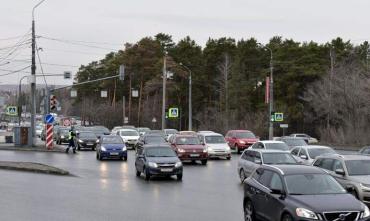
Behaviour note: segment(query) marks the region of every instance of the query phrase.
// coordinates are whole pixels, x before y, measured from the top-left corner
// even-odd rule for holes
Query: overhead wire
[[[11,71],[8,73],[4,74],[0,74],[0,76],[5,76],[20,72],[21,72],[26,69],[31,67],[31,65],[28,66],[18,70],[12,71]],[[2,71],[10,71],[5,69],[4,69],[0,69]]]
[[[29,40],[28,38],[26,39],[27,36],[31,30],[30,28],[28,32],[27,30],[27,33],[22,36],[20,40],[15,43],[15,45],[4,53],[0,55],[0,61],[1,61],[7,58],[12,55],[18,50],[20,46],[24,45],[25,42]]]
[[[39,54],[39,51],[37,46],[37,42],[35,40],[36,52],[38,59],[41,70],[41,71],[44,81],[46,88],[48,87],[48,86],[45,75],[43,69],[41,61]]]

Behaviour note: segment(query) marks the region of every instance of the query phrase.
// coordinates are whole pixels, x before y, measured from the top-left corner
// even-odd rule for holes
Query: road
[[[135,176],[134,161],[134,152],[130,150],[128,162],[118,161],[96,161],[95,152],[89,151],[82,151],[75,155],[70,154],[56,153],[0,151],[0,160],[39,162],[59,167],[69,171],[77,177],[66,177],[20,172],[6,171],[0,170],[0,220],[26,220],[30,221],[51,220],[55,221],[62,220],[101,220],[154,221],[158,220],[165,221],[186,221],[193,220],[232,221],[243,220],[242,205],[243,191],[236,172],[236,167],[238,155],[234,154],[231,161],[223,160],[211,160],[206,166],[186,164],[184,168],[184,177],[182,182],[171,179],[157,178],[148,182]]]

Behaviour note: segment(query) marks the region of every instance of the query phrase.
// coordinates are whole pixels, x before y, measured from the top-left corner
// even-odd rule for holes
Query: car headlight
[[[230,151],[230,147],[227,146],[225,149],[226,151]]]
[[[62,139],[66,138],[62,135],[61,138]]]
[[[178,152],[183,153],[185,152],[185,150],[180,148],[179,147]]]
[[[126,151],[127,150],[126,146],[123,146],[122,151]]]
[[[370,191],[370,185],[369,184],[365,184],[361,183],[360,184],[361,189],[368,191]]]
[[[366,205],[363,213],[362,218],[366,218],[370,216],[370,211],[368,207]]]
[[[79,144],[80,143],[83,143],[84,141],[80,139],[78,139]]]
[[[209,146],[207,146],[207,150],[209,151],[213,151],[213,148]]]
[[[240,144],[246,144],[246,142],[244,141],[239,141]]]
[[[101,151],[106,151],[106,148],[103,146],[101,146],[100,150],[101,148]]]
[[[204,147],[203,152],[203,153],[207,153],[208,152],[206,147],[205,149]]]
[[[97,138],[96,143],[99,143],[101,141],[98,139]]]
[[[301,208],[297,208],[296,211],[296,215],[299,217],[311,219],[317,220],[318,219],[317,215],[313,212],[307,209]]]
[[[156,168],[158,167],[157,163],[151,162],[148,163],[149,167]]]
[[[177,162],[175,165],[176,169],[177,168],[182,166],[182,162]]]

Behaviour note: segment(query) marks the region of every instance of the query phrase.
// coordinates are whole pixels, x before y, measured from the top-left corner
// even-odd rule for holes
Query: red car
[[[225,137],[225,138],[229,145],[231,149],[235,150],[239,153],[246,149],[252,145],[256,142],[259,141],[259,138],[254,135],[253,132],[246,130],[232,130],[228,131]]]
[[[171,138],[171,146],[177,154],[180,160],[183,161],[190,161],[194,162],[197,161],[201,161],[202,164],[206,166],[208,158],[208,153],[206,147],[200,143],[200,141],[198,137],[193,135],[181,135],[177,134],[172,140]]]

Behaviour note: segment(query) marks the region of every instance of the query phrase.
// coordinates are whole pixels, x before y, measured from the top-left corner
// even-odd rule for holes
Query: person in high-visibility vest
[[[68,146],[66,150],[66,153],[68,153],[70,148],[72,147],[74,155],[76,152],[76,147],[74,141],[75,136],[76,136],[74,132],[73,133],[73,129],[72,127],[69,131],[68,138],[69,142]]]

